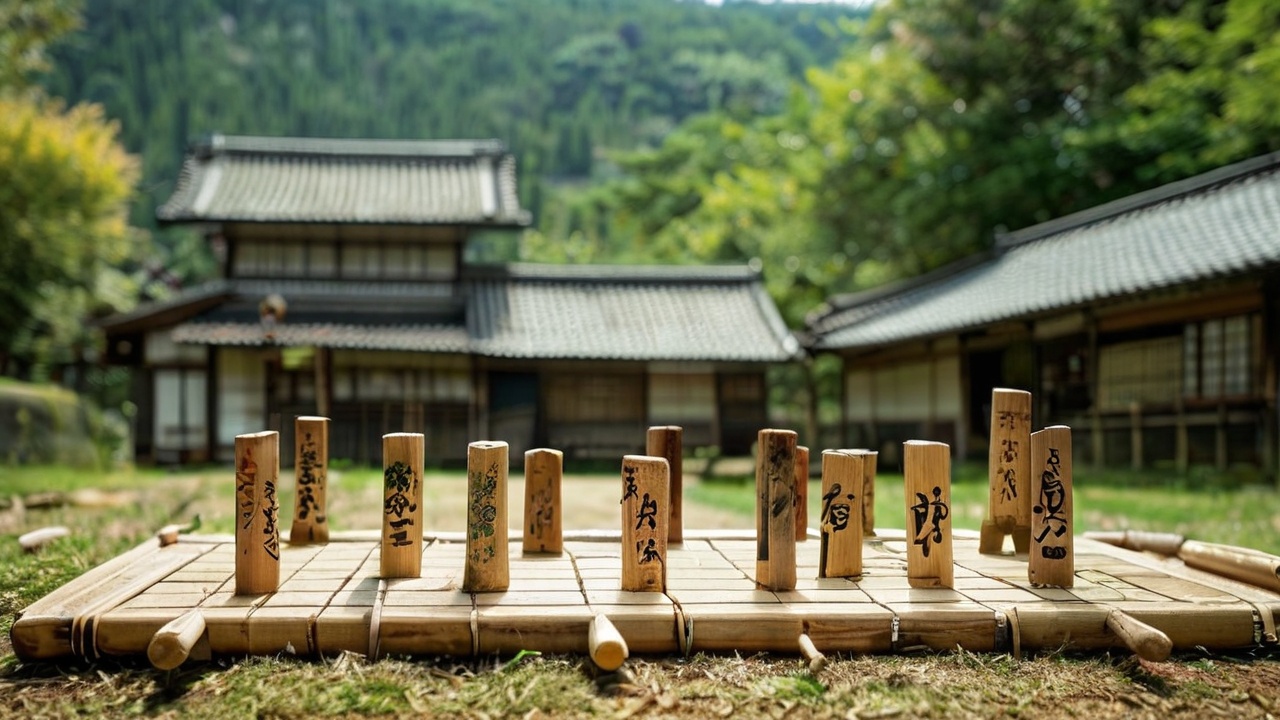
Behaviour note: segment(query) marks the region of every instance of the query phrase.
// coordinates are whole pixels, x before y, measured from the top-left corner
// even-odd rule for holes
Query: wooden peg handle
[[[1169,659],[1172,649],[1172,641],[1164,632],[1138,620],[1118,609],[1112,609],[1106,619],[1106,625],[1124,645],[1141,658],[1148,661],[1159,662]]]
[[[193,648],[206,631],[206,623],[203,615],[199,609],[193,609],[171,621],[158,630],[148,645],[147,656],[154,667],[160,670],[171,670],[181,665],[190,655]]]
[[[808,635],[802,633],[799,637],[799,645],[800,651],[803,656],[808,662],[808,669],[811,675],[817,675],[824,669],[827,661],[825,656],[817,649],[812,640]]]
[[[597,613],[592,619],[589,626],[589,654],[595,664],[605,671],[613,671],[618,669],[629,656],[629,649],[623,637],[613,624],[603,613]]]

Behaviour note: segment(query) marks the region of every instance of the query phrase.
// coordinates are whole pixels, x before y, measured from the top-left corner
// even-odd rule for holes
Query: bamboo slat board
[[[604,612],[622,634],[633,653],[684,653],[700,651],[797,652],[797,638],[805,632],[821,652],[895,652],[923,646],[988,651],[1062,647],[1109,648],[1120,643],[1107,628],[1107,617],[1115,608],[1166,633],[1176,649],[1245,647],[1275,641],[1274,615],[1280,614],[1280,594],[1207,575],[1166,560],[1078,537],[1072,590],[1034,588],[1028,583],[1026,557],[979,555],[977,534],[955,533],[954,588],[911,588],[906,577],[906,544],[902,532],[884,531],[866,539],[861,579],[818,579],[818,541],[797,542],[797,585],[793,591],[767,591],[754,585],[757,546],[752,534],[686,531],[684,543],[670,545],[666,593],[621,592],[619,535],[567,533],[561,555],[523,555],[519,541],[510,544],[510,590],[496,593],[461,593],[465,546],[460,535],[426,539],[420,578],[380,580],[377,533],[337,534],[327,545],[282,546],[280,590],[266,595],[234,596],[233,538],[222,536],[186,536],[165,548],[153,540],[85,574],[27,608],[11,629],[16,655],[27,661],[74,657],[144,655],[157,629],[197,607],[205,618],[209,651],[221,654],[296,654],[322,657],[350,651],[376,657],[391,654],[471,655],[532,650],[585,654],[592,615]]]

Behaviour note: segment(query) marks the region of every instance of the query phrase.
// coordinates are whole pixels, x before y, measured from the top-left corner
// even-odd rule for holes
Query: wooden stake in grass
[[[807,538],[808,520],[808,484],[810,473],[810,455],[809,448],[802,446],[796,446],[795,481],[796,485],[795,508],[795,541],[803,541]]]
[[[953,587],[954,568],[953,564],[950,479],[950,447],[943,443],[913,440],[904,443],[904,476],[907,511],[908,561],[908,584],[915,588]]]
[[[422,477],[425,449],[425,439],[422,433],[391,433],[383,436],[384,486],[383,524],[379,574],[384,578],[416,578],[420,576],[423,547],[423,496]]]
[[[848,450],[827,450],[822,453],[822,505],[820,521],[821,541],[819,555],[819,577],[856,577],[862,574],[862,504],[860,498],[863,492],[865,453]]]
[[[864,536],[875,536],[875,490],[875,484],[878,456],[878,452],[864,449],[854,450],[863,456],[863,482],[861,499],[863,528],[862,532]]]
[[[469,592],[505,592],[509,586],[509,572],[507,512],[507,486],[509,462],[509,444],[501,441],[476,441],[468,445],[468,518],[463,590]]]
[[[293,521],[290,533],[290,544],[327,543],[329,538],[329,528],[327,514],[327,474],[329,443],[329,417],[301,416],[295,419],[295,503]]]
[[[561,553],[563,549],[561,487],[563,468],[563,453],[559,450],[541,448],[525,451],[525,493],[523,543],[522,548],[524,553]]]
[[[666,528],[670,469],[666,459],[652,456],[625,455],[622,462],[621,531],[621,589],[625,591],[645,591],[664,592],[666,588],[667,539],[670,531]]]
[[[1052,426],[1031,434],[1031,458],[1036,475],[1033,479],[1031,545],[1028,562],[1028,577],[1031,584],[1069,588],[1074,584],[1074,557],[1073,536],[1074,532],[1071,429],[1066,426]]]
[[[683,429],[678,426],[655,426],[648,429],[646,439],[646,456],[661,457],[668,461],[670,478],[668,495],[670,508],[669,512],[668,543],[681,543],[683,538],[682,497],[683,493],[682,444]]]
[[[989,554],[1001,554],[1005,536],[1012,535],[1015,549],[1019,554],[1029,552],[1031,513],[1031,464],[1030,460],[1031,394],[1025,391],[1001,388],[995,388],[992,393],[991,435],[989,450],[989,497],[988,514],[981,527],[979,552]]]
[[[235,436],[236,497],[235,568],[237,595],[273,593],[278,589],[280,548],[279,542],[277,489],[279,470],[279,435],[275,430]]]
[[[773,590],[788,590],[796,588],[796,571],[795,514],[793,507],[796,494],[795,483],[795,463],[798,434],[791,430],[765,429],[758,432],[756,483],[757,505],[757,560],[756,581],[758,585]]]

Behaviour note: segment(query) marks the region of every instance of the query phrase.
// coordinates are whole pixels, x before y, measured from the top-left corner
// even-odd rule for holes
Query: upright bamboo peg
[[[669,466],[669,508],[668,543],[681,543],[683,538],[682,497],[683,493],[682,444],[682,426],[655,426],[648,429],[646,439],[646,456],[666,458]]]
[[[290,544],[326,543],[329,538],[329,528],[327,514],[327,473],[329,446],[329,417],[299,416],[295,421],[295,499],[293,521],[290,533]]]
[[[821,541],[819,555],[819,577],[856,577],[862,574],[862,504],[860,498],[865,491],[863,484],[866,455],[857,451],[845,450],[827,450],[822,452],[822,505],[820,521]]]
[[[1071,430],[1066,426],[1052,426],[1031,434],[1031,460],[1033,464],[1033,475],[1031,546],[1028,561],[1028,577],[1031,584],[1069,588],[1073,586],[1074,579],[1072,451]]]
[[[860,449],[855,451],[862,455],[864,464],[862,498],[861,502],[863,514],[863,536],[875,536],[875,483],[878,455],[877,451]]]
[[[425,449],[425,439],[422,433],[391,433],[383,436],[384,486],[384,500],[382,538],[380,561],[380,575],[384,578],[416,578],[420,576],[423,547],[423,496],[422,477]]]
[[[468,445],[468,521],[463,590],[469,592],[495,592],[508,590],[509,572],[507,511],[508,443],[500,441],[476,441]]]
[[[1012,535],[1015,549],[1018,553],[1026,553],[1029,549],[1031,517],[1031,464],[1030,460],[1031,394],[1025,391],[995,387],[992,392],[991,433],[989,452],[989,497],[988,514],[981,527],[979,549],[980,553],[999,554],[1002,550],[1005,536]]]
[[[756,482],[757,504],[757,560],[756,581],[759,586],[774,590],[788,590],[796,588],[796,572],[795,513],[793,507],[796,495],[795,482],[795,463],[798,434],[791,430],[765,429],[758,432]]]
[[[795,541],[803,541],[807,538],[808,520],[808,485],[810,469],[810,455],[809,448],[804,446],[796,446],[795,481],[796,485],[795,508]]]
[[[950,479],[950,447],[943,443],[913,440],[904,443],[904,476],[907,511],[908,559],[908,581],[910,586],[918,588],[953,587],[954,568],[953,564]]]
[[[275,430],[235,436],[236,498],[237,509],[235,538],[236,558],[235,562],[236,590],[237,595],[273,593],[278,589],[280,547],[279,543],[277,490],[279,470],[279,435]]]
[[[563,551],[561,487],[563,468],[563,453],[559,450],[541,448],[525,451],[525,504],[524,508],[523,553],[559,553]]]
[[[670,468],[665,458],[651,456],[625,455],[622,462],[622,494],[621,501],[622,545],[621,589],[625,591],[645,591],[664,592],[666,588],[667,539],[670,531],[666,527]]]

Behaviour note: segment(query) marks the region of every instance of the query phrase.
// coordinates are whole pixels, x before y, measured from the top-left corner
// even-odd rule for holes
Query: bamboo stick
[[[621,570],[621,589],[627,591],[644,591],[665,592],[667,576],[667,540],[669,532],[665,525],[668,515],[665,510],[668,504],[669,466],[665,458],[651,456],[625,455],[622,464],[621,521],[622,525]]]
[[[1028,561],[1028,577],[1031,584],[1067,588],[1074,586],[1074,527],[1071,428],[1064,426],[1052,426],[1031,434],[1031,460],[1037,472],[1033,478],[1033,514],[1030,551]]]
[[[796,581],[795,513],[792,507],[796,495],[795,482],[795,466],[797,434],[791,430],[765,429],[758,432],[756,481],[757,501],[757,562],[756,581],[758,585],[774,590],[794,589]]]
[[[17,538],[19,545],[25,552],[33,553],[55,540],[70,535],[70,529],[64,526],[54,526],[37,529],[26,533]]]
[[[1005,536],[1012,535],[1015,549],[1019,554],[1029,552],[1031,513],[1031,473],[1030,454],[1031,394],[1025,391],[1001,388],[994,388],[992,392],[991,433],[989,452],[989,501],[987,517],[981,527],[979,552],[989,554],[999,554],[1002,550]]]
[[[1280,593],[1280,557],[1254,550],[1226,545],[1188,540],[1181,545],[1177,554],[1188,566],[1230,578]]]
[[[668,462],[669,470],[669,510],[668,543],[683,543],[683,513],[682,509],[683,491],[683,465],[682,460],[683,450],[682,445],[683,429],[679,426],[655,426],[648,429],[646,437],[646,456],[665,458]]]
[[[173,670],[187,660],[196,644],[206,633],[206,622],[200,609],[193,609],[172,620],[155,633],[147,647],[147,657],[154,667],[160,670]]]
[[[423,547],[423,496],[422,477],[425,449],[425,436],[420,433],[391,433],[383,436],[384,492],[383,523],[380,556],[380,575],[384,578],[416,578],[420,576]]]
[[[280,547],[279,543],[277,486],[279,471],[279,435],[274,430],[236,436],[235,443],[237,519],[235,536],[236,554],[235,570],[237,595],[272,593],[278,589]]]
[[[861,502],[862,508],[863,536],[875,536],[875,482],[878,456],[878,452],[866,449],[859,449],[854,451],[863,455],[863,477],[862,498]]]
[[[808,634],[802,633],[799,637],[798,642],[801,654],[808,662],[807,668],[811,675],[817,676],[825,667],[827,661],[825,656],[817,648]]]
[[[1138,620],[1118,609],[1112,609],[1107,615],[1106,626],[1122,643],[1142,659],[1154,662],[1160,662],[1167,660],[1172,650],[1172,641],[1164,632]]]
[[[803,541],[807,538],[808,522],[808,489],[810,473],[810,455],[809,448],[804,446],[797,446],[796,451],[795,474],[795,482],[796,492],[794,501],[795,505],[795,541]]]
[[[618,669],[629,656],[629,650],[625,639],[604,613],[596,613],[591,620],[589,627],[589,654],[594,663],[603,670],[610,672]]]
[[[327,543],[329,538],[329,529],[327,513],[327,473],[329,450],[329,417],[301,416],[295,419],[295,505],[290,537],[290,544]]]
[[[469,592],[499,592],[509,588],[509,571],[507,515],[507,486],[509,462],[509,444],[502,441],[476,441],[468,445],[468,463],[469,495],[466,558],[464,569],[463,590]]]
[[[862,503],[860,499],[864,492],[865,464],[868,456],[864,453],[847,450],[827,450],[822,452],[822,507],[820,521],[819,577],[855,577],[862,574],[862,549],[863,535]]]
[[[904,474],[907,511],[907,533],[911,540],[908,546],[908,581],[911,588],[953,587],[952,533],[950,487],[950,447],[943,443],[912,440],[904,443]]]
[[[522,548],[524,553],[561,553],[563,548],[561,485],[563,470],[563,452],[553,449],[540,448],[525,451],[525,496],[523,541]]]

